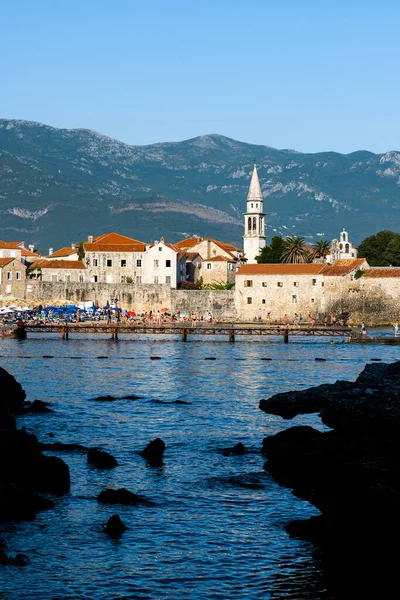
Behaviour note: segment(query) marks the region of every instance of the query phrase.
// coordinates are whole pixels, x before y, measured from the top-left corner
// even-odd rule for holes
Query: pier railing
[[[92,334],[107,334],[116,342],[120,336],[130,334],[134,336],[147,335],[155,337],[169,335],[179,336],[184,343],[192,336],[212,336],[221,335],[226,336],[232,344],[238,336],[280,336],[285,344],[289,342],[289,337],[296,336],[350,337],[351,328],[337,326],[333,327],[316,326],[312,327],[302,326],[298,327],[290,326],[234,323],[230,324],[211,324],[200,322],[195,325],[178,323],[167,323],[160,325],[144,325],[91,323],[57,324],[33,324],[25,326],[25,331],[33,333],[59,333],[64,340],[68,340],[70,335]]]

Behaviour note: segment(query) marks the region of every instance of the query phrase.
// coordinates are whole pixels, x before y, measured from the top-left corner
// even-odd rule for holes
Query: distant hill
[[[214,237],[240,244],[243,231],[243,213],[253,162],[256,157],[265,203],[268,239],[275,234],[298,234],[311,240],[336,237],[344,226],[350,231],[351,240],[358,242],[365,236],[386,228],[400,231],[400,152],[391,152],[381,155],[360,151],[345,155],[332,152],[308,154],[239,142],[216,134],[202,136],[181,142],[162,143],[145,146],[130,146],[90,130],[76,129],[59,129],[34,122],[0,119],[0,239],[24,240],[38,245],[44,253],[51,246],[55,248],[112,230],[146,241],[153,241],[161,236],[170,241],[193,235]]]

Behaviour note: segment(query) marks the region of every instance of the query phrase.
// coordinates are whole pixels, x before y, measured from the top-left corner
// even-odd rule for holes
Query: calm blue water
[[[34,522],[0,525],[0,536],[7,540],[9,553],[25,552],[32,562],[26,567],[0,567],[0,598],[9,600],[30,599],[161,599],[327,598],[317,565],[312,559],[312,545],[289,538],[283,528],[292,519],[318,514],[316,510],[276,485],[264,470],[260,449],[263,437],[294,424],[265,414],[258,409],[259,400],[274,393],[342,379],[354,379],[373,356],[388,361],[399,359],[399,347],[329,344],[328,340],[296,340],[289,343],[252,341],[229,344],[225,340],[181,342],[177,340],[108,340],[75,338],[63,342],[56,336],[30,338],[25,342],[0,338],[0,363],[22,383],[30,400],[37,398],[51,402],[55,411],[52,415],[30,415],[18,420],[42,440],[97,446],[115,455],[120,465],[112,471],[99,471],[88,466],[85,453],[58,453],[70,465],[72,484],[70,493],[56,501],[56,509],[39,514]],[[156,505],[143,507],[103,506],[96,501],[97,494],[106,487],[125,487],[154,501]],[[162,437],[167,445],[162,468],[149,468],[138,453],[154,437]],[[116,542],[100,531],[109,516],[118,512],[129,529]],[[250,453],[237,457],[223,457],[219,449],[242,441]],[[136,394],[142,399],[97,403],[90,399],[101,394],[123,395]],[[316,417],[307,415],[294,421],[322,427]],[[314,357],[325,357],[327,362],[316,362]],[[162,360],[150,360],[150,356],[160,356]],[[189,404],[175,404],[178,399]]]

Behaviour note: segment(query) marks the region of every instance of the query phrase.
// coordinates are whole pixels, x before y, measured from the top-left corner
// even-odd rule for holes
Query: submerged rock
[[[46,403],[40,400],[34,400],[33,402],[28,404],[26,408],[26,412],[42,413],[46,413],[53,412],[48,406],[48,403]]]
[[[149,443],[144,450],[140,452],[141,456],[147,460],[151,465],[156,466],[161,466],[162,462],[163,455],[166,448],[166,446],[163,440],[158,438]]]
[[[239,443],[232,447],[227,448],[223,449],[223,455],[226,456],[237,455],[241,455],[245,454],[246,451],[244,446],[240,441]]]
[[[116,490],[112,489],[108,489],[101,491],[97,499],[100,503],[107,504],[121,504],[126,505],[147,504],[151,504],[153,503],[142,496],[137,495],[124,488],[121,488]]]
[[[110,454],[108,452],[100,450],[96,448],[90,448],[87,454],[88,463],[98,468],[109,469],[116,467],[118,464],[117,460]]]
[[[108,519],[107,523],[103,526],[103,531],[112,537],[120,537],[127,528],[124,524],[117,513]]]

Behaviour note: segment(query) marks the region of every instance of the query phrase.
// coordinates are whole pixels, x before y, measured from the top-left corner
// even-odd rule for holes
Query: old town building
[[[38,279],[45,282],[51,282],[56,283],[60,282],[71,283],[83,283],[87,281],[86,274],[86,268],[82,261],[74,260],[64,260],[58,259],[50,260],[46,259],[37,261],[33,264],[30,270],[30,279]]]
[[[143,263],[142,274],[140,283],[147,284],[166,284],[175,290],[186,277],[186,253],[173,244],[165,244],[164,240],[162,237],[161,240],[145,250],[143,257]]]
[[[0,257],[0,297],[24,298],[26,279],[26,268],[20,258],[15,258],[11,257]]]

